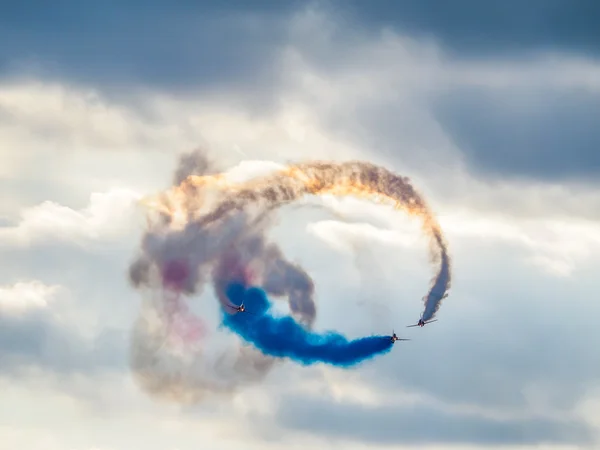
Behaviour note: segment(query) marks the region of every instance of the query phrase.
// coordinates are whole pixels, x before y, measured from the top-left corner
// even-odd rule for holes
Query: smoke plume
[[[187,190],[215,188],[224,193],[222,200],[214,204],[208,212],[198,219],[198,223],[205,226],[221,221],[252,205],[262,211],[270,211],[298,200],[306,195],[317,195],[330,194],[338,196],[350,196],[369,199],[379,203],[388,204],[411,215],[417,216],[422,220],[423,230],[430,239],[430,260],[436,267],[436,272],[431,282],[429,291],[425,297],[425,306],[422,317],[425,321],[431,319],[439,309],[441,302],[451,285],[451,264],[446,243],[439,225],[426,202],[413,186],[408,178],[397,175],[384,168],[363,161],[352,161],[343,163],[312,161],[289,166],[270,174],[256,178],[244,183],[232,183],[220,174],[215,176],[191,176],[167,194],[173,200],[169,209],[161,208],[168,214],[179,214],[187,208],[175,199]]]
[[[204,293],[206,285],[211,282],[215,294],[220,301],[227,302],[223,295],[224,283],[236,280],[261,283],[270,295],[289,299],[292,314],[307,327],[312,326],[316,313],[313,297],[314,287],[311,279],[303,269],[287,261],[276,244],[268,242],[264,234],[269,222],[269,214],[243,209],[220,220],[203,223],[197,217],[206,210],[219,194],[187,186],[175,197],[160,194],[158,201],[166,208],[176,202],[180,209],[148,216],[148,227],[142,239],[139,253],[128,269],[130,282],[143,296],[143,305],[132,334],[131,353],[131,366],[135,378],[146,391],[156,396],[183,402],[195,402],[212,393],[230,393],[242,385],[260,381],[276,362],[252,347],[235,343],[215,351],[208,340],[209,325],[193,313],[190,302]],[[191,176],[206,176],[218,170],[201,149],[181,156],[174,178],[174,185],[178,186]]]
[[[245,304],[246,310],[235,314],[224,314],[223,324],[249,342],[256,346],[265,354],[281,358],[286,357],[304,365],[308,365],[321,362],[336,366],[349,367],[389,351],[393,344],[389,336],[372,336],[349,341],[345,336],[335,332],[317,333],[307,331],[290,316],[276,317],[269,313],[271,305],[264,290],[255,287],[247,288],[241,283],[231,283],[227,289],[227,295],[234,305]]]
[[[242,385],[260,380],[278,360],[273,357],[288,356],[306,364],[318,360],[343,365],[356,363],[372,355],[390,350],[390,337],[372,337],[350,342],[338,333],[320,336],[310,332],[316,316],[316,307],[313,299],[314,285],[310,277],[301,267],[286,260],[278,246],[267,239],[266,232],[274,217],[275,210],[309,195],[329,194],[364,198],[389,205],[421,219],[424,231],[430,238],[430,252],[435,271],[425,302],[423,319],[428,320],[436,314],[451,282],[450,260],[441,229],[426,203],[407,178],[366,162],[355,161],[343,163],[314,161],[291,165],[280,170],[245,181],[233,182],[209,160],[201,150],[182,156],[175,174],[173,187],[157,196],[146,198],[144,204],[149,208],[148,227],[141,243],[139,255],[129,268],[130,280],[145,298],[140,318],[132,337],[132,368],[137,379],[148,392],[180,401],[196,401],[208,393],[231,392]],[[209,337],[208,326],[192,313],[189,302],[193,297],[197,302],[209,284],[224,314],[223,324],[254,346],[244,345],[237,341],[228,347],[217,350],[209,341],[219,329]],[[292,317],[277,319],[264,311],[271,305],[266,296],[287,299]],[[231,307],[240,294],[264,312],[257,316],[234,312]],[[229,290],[232,285],[244,288],[233,297]]]

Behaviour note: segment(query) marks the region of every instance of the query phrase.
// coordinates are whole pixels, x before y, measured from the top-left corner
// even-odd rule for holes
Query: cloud
[[[439,221],[448,239],[471,240],[497,244],[517,249],[523,260],[541,268],[556,276],[571,276],[578,270],[589,265],[600,248],[600,227],[595,221],[575,218],[569,220],[549,217],[529,218],[507,217],[498,213],[466,211],[450,211],[440,216]],[[383,245],[421,251],[424,247],[419,221],[406,216],[401,212],[375,204],[347,199],[338,200],[326,198],[317,204],[330,211],[340,220],[321,220],[307,223],[307,231],[339,251],[351,253],[357,249],[357,245],[364,247],[368,246]]]
[[[592,151],[596,137],[593,125],[600,86],[597,81],[600,70],[594,59],[550,52],[535,54],[525,60],[516,56],[499,59],[492,58],[465,60],[443,51],[441,46],[421,41],[401,30],[361,36],[316,13],[296,16],[291,28],[297,36],[284,55],[289,75],[289,93],[298,102],[318,101],[313,114],[336,138],[357,147],[368,148],[380,161],[400,165],[429,179],[434,170],[440,178],[476,178],[491,183],[492,175],[500,173],[509,177],[528,175],[552,185],[567,181],[571,187],[591,183],[598,164]],[[308,36],[319,45],[319,52],[302,43],[300,36]],[[354,43],[351,47],[339,43],[339,35]]]
[[[0,112],[2,119],[2,137],[6,144],[27,142],[27,138],[33,135],[39,138],[56,143],[56,149],[64,151],[93,145],[98,148],[110,149],[125,146],[133,140],[143,141],[161,138],[161,129],[150,128],[139,115],[133,114],[130,109],[108,100],[92,89],[73,89],[59,83],[35,82],[23,83],[21,79],[20,83],[4,83],[0,92]],[[18,161],[27,157],[18,155],[13,158]],[[29,125],[25,128],[21,125],[25,122]]]
[[[142,197],[131,191],[123,189],[114,189],[105,193],[91,193],[89,206],[79,211],[48,201],[36,206],[25,209],[21,212],[21,220],[17,225],[0,228],[0,241],[4,246],[19,245],[32,245],[39,241],[58,240],[84,245],[97,240],[111,240],[131,230],[132,221],[135,217],[135,202]]]
[[[525,271],[520,259],[525,255],[548,251],[553,258],[564,259],[563,251],[574,243],[572,256],[576,267],[581,267],[586,248],[594,239],[594,227],[587,224],[571,223],[566,231],[556,227],[556,222],[514,222],[511,218],[483,217],[483,213],[470,210],[470,214],[440,217],[452,236],[453,255],[457,253],[457,284],[452,296],[441,311],[447,323],[460,323],[459,330],[441,327],[441,331],[427,330],[428,335],[418,336],[424,348],[434,348],[442,342],[441,346],[433,353],[440,361],[433,372],[423,376],[432,363],[415,351],[408,357],[408,361],[417,361],[413,370],[408,370],[401,378],[410,388],[424,390],[447,401],[467,400],[493,406],[503,402],[522,405],[524,400],[519,390],[543,379],[539,374],[544,370],[549,373],[550,382],[542,392],[554,389],[566,397],[578,398],[579,392],[563,388],[574,380],[583,385],[588,383],[595,366],[593,361],[584,362],[582,354],[569,354],[564,369],[559,367],[551,354],[524,355],[522,341],[545,349],[547,335],[538,331],[547,329],[548,321],[554,325],[551,313],[534,309],[549,302],[559,303],[561,296],[568,298],[575,296],[576,300],[559,312],[573,324],[586,320],[577,318],[578,313],[568,312],[584,310],[585,291],[582,286],[576,292],[555,281],[550,282],[537,271]],[[401,264],[394,265],[387,249],[380,248],[377,264],[391,267],[389,271],[398,283],[392,283],[389,278],[380,281],[394,296],[395,304],[385,322],[380,321],[372,328],[391,327],[392,317],[405,317],[407,321],[420,312],[420,291],[426,285],[428,274],[425,253],[416,247],[399,256]],[[291,144],[294,134],[278,134],[285,126],[285,112],[273,123],[251,119],[242,111],[227,117],[216,109],[208,109],[202,116],[207,129],[214,125],[212,137],[215,141],[228,144],[247,137],[258,150],[264,144],[269,148],[260,150],[266,160],[287,142],[287,151],[293,152],[297,149]],[[294,228],[282,228],[284,245],[302,247],[294,252],[309,261],[309,267],[324,270],[331,279],[328,285],[318,273],[317,290],[321,299],[320,314],[323,325],[332,323],[353,330],[365,317],[358,313],[339,316],[339,309],[346,307],[350,301],[339,281],[346,270],[335,271],[327,258],[327,252],[308,246]],[[308,141],[313,144],[324,143],[322,147],[314,145],[309,156],[330,152],[329,142],[336,142],[318,120],[304,124]],[[499,333],[503,328],[482,329],[489,322],[464,322],[471,315],[483,321],[493,317],[498,327],[505,327],[513,332],[515,315],[523,320],[531,331],[518,331],[508,346]],[[558,338],[551,344],[560,356],[567,354],[571,346],[576,347],[592,337],[582,334],[579,339],[572,338],[562,345]],[[108,295],[112,273],[108,272],[95,295],[111,299],[104,305],[107,309],[124,297]],[[467,366],[481,377],[465,387],[460,369]],[[260,163],[253,167],[248,163],[239,167],[239,176],[246,176],[246,171],[263,170]],[[548,295],[537,300],[529,287],[545,285],[541,295]],[[378,232],[369,226],[366,242],[372,244]],[[519,259],[500,242],[513,242]],[[296,216],[297,226],[301,233],[305,226],[304,216]],[[43,235],[54,240],[63,239],[62,234],[48,234],[45,230]],[[368,207],[363,215],[370,215],[384,208]],[[514,190],[508,199],[524,196],[523,191]],[[473,240],[476,247],[465,253],[465,244]],[[530,302],[530,296],[534,297],[531,309],[520,304],[525,301]],[[165,108],[176,108],[177,102],[164,102]],[[92,274],[105,274],[106,267],[101,267]],[[380,377],[373,377],[373,383],[386,383]],[[74,220],[88,227],[91,220]],[[472,303],[479,306],[472,309],[461,306]],[[67,360],[67,366],[78,367],[76,362]],[[290,235],[295,236],[293,243],[285,244]],[[576,329],[563,326],[563,334]],[[497,386],[497,392],[489,392],[489,385]],[[171,170],[164,169],[166,179],[171,176]],[[538,227],[541,223],[546,235],[541,235]],[[555,251],[549,243],[559,241]],[[86,352],[77,352],[86,362]],[[395,365],[390,363],[381,367],[392,369]],[[509,290],[514,284],[525,288]],[[89,217],[80,210],[77,217]],[[490,354],[501,355],[496,359],[490,359]],[[374,290],[370,294],[376,297],[380,291]],[[488,370],[497,370],[499,374],[489,374]],[[106,224],[99,219],[90,223]],[[89,269],[80,268],[82,276]],[[279,161],[291,153],[283,153]],[[377,220],[384,222],[384,213]],[[453,340],[443,333],[453,334]],[[575,371],[583,366],[581,374]],[[93,235],[85,232],[86,239]],[[390,383],[390,390],[397,386]],[[503,376],[506,384],[500,384]],[[124,161],[131,156],[123,155]],[[480,193],[485,201],[489,198]]]
[[[278,19],[291,7],[289,2],[284,6],[274,2],[263,2],[250,8],[243,2],[228,3],[226,7],[209,3],[180,5],[167,7],[130,0],[119,5],[118,11],[108,4],[88,9],[73,1],[64,2],[58,8],[48,9],[41,3],[33,10],[19,6],[9,7],[2,16],[0,40],[0,59],[4,62],[0,68],[6,74],[32,72],[47,78],[59,78],[111,87],[122,94],[126,91],[118,87],[125,85],[150,85],[158,88],[184,86],[209,86],[247,84],[269,76],[272,56],[285,32],[284,22]]]
[[[297,396],[293,398],[284,398],[277,414],[278,421],[284,426],[292,430],[298,430],[344,441],[360,441],[371,445],[442,444],[515,445],[564,444],[584,445],[593,443],[593,431],[583,423],[572,420],[528,419],[519,418],[498,420],[474,415],[470,416],[455,412],[445,412],[421,405],[405,406],[382,406],[376,407],[346,402],[335,402],[332,398]]]
[[[37,310],[46,308],[54,302],[61,291],[63,287],[59,285],[48,285],[36,280],[18,282],[13,285],[0,286],[0,312],[7,314],[15,314],[20,315],[32,310]]]
[[[102,334],[90,339],[77,330],[73,325],[64,323],[50,315],[38,313],[21,316],[0,315],[0,356],[3,362],[1,370],[2,374],[25,375],[32,369],[52,372],[66,376],[77,374],[95,375],[108,371],[127,371],[127,361],[124,352],[128,341],[121,331],[106,327]]]
[[[500,242],[506,245],[519,247],[525,256],[525,260],[548,270],[552,275],[563,276],[570,276],[577,270],[590,264],[600,247],[600,226],[593,221],[573,220],[569,221],[548,219],[528,220],[508,219],[497,216],[476,215],[471,213],[463,215],[446,215],[442,221],[442,225],[449,235],[461,238],[468,238],[491,242]]]
[[[509,408],[520,410],[553,411],[564,414],[585,398],[589,389],[595,384],[598,360],[589,356],[585,343],[594,339],[593,317],[600,311],[592,298],[596,283],[594,276],[600,233],[595,223],[572,221],[520,220],[483,216],[473,213],[445,215],[440,219],[449,243],[454,263],[455,282],[450,297],[444,301],[440,314],[440,321],[397,351],[401,356],[383,359],[366,372],[367,382],[391,392],[404,389],[425,393],[452,404],[475,404],[498,410]],[[420,299],[427,286],[426,246],[419,242],[419,231],[408,227],[394,228],[408,241],[391,248],[380,243],[391,230],[368,227],[370,234],[346,233],[360,230],[366,227],[337,222],[337,232],[323,237],[345,243],[361,243],[352,247],[358,254],[329,266],[328,276],[316,276],[317,292],[327,305],[320,303],[320,311],[326,309],[328,324],[344,330],[375,332],[413,322],[421,311]],[[361,270],[360,284],[355,273],[346,273],[347,266],[364,258],[363,249],[373,254],[357,267]],[[386,312],[373,323],[368,322],[379,302],[386,306]],[[326,278],[343,277],[348,281],[339,287],[324,282]],[[360,308],[354,299],[362,297],[366,299]],[[333,317],[341,308],[346,312],[343,316]]]
[[[415,241],[414,237],[404,235],[394,230],[383,230],[367,223],[359,223],[347,224],[339,221],[329,220],[308,223],[307,231],[315,235],[333,247],[347,253],[352,252],[354,244],[358,241],[368,241],[371,245],[376,244],[386,244],[391,248],[395,246],[411,246]]]
[[[0,288],[0,358],[2,362],[1,371],[3,375],[9,374],[24,373],[31,369],[42,369],[67,375],[75,373],[93,374],[103,370],[124,370],[122,350],[124,345],[124,336],[117,330],[105,326],[99,335],[94,335],[79,329],[79,324],[71,322],[72,316],[64,312],[71,306],[64,301],[71,296],[69,290],[59,285],[47,285],[35,279]]]
[[[600,146],[600,132],[597,128],[595,119],[600,113],[600,94],[574,89],[551,90],[541,89],[509,89],[487,90],[473,88],[456,90],[440,98],[436,107],[436,115],[444,128],[463,152],[466,163],[482,176],[507,178],[526,177],[554,182],[571,181],[595,183],[600,173],[600,156],[596,149]]]
[[[282,410],[277,416],[284,428],[318,434],[331,439],[395,443],[459,442],[483,445],[531,445],[542,442],[582,444],[592,438],[592,430],[574,416],[573,408],[590,396],[589,390],[597,381],[598,359],[590,356],[585,344],[594,340],[593,322],[598,310],[589,296],[596,258],[587,265],[587,276],[579,272],[573,282],[563,282],[523,264],[499,242],[469,237],[464,239],[450,238],[455,260],[456,285],[440,311],[440,322],[417,332],[402,331],[404,325],[413,322],[420,312],[419,291],[425,291],[427,281],[422,272],[413,268],[419,265],[420,251],[403,248],[400,256],[391,257],[389,248],[376,250],[376,265],[367,266],[376,273],[381,264],[387,277],[365,276],[359,291],[387,304],[387,314],[372,324],[367,323],[372,312],[371,300],[359,307],[354,302],[357,294],[351,275],[343,287],[327,286],[325,278],[338,279],[345,268],[330,264],[328,275],[317,275],[316,281],[320,310],[328,312],[320,327],[334,327],[356,335],[358,328],[373,333],[394,328],[412,341],[396,348],[389,357],[349,374],[341,374],[329,384],[339,390],[368,388],[377,394],[357,394],[359,404],[354,404],[347,398],[328,398],[321,380],[314,398],[297,391],[280,401]],[[400,391],[413,396],[411,406],[395,399]]]
[[[412,424],[413,410],[401,405],[372,408],[362,405],[339,404],[337,397],[323,417],[339,414],[333,426],[342,435],[344,424],[371,423],[367,417],[371,413],[382,420],[371,425],[384,427],[386,414],[413,425],[411,430],[394,434],[398,441],[411,440],[428,441],[436,433],[426,431],[425,416],[442,425],[460,420],[456,434],[443,435],[450,441],[472,438],[481,445],[497,433],[503,436],[496,444],[520,437],[522,446],[531,441],[576,441],[591,439],[593,432],[575,417],[572,409],[592,396],[590,390],[597,382],[598,358],[591,358],[585,344],[594,339],[593,318],[600,311],[590,297],[595,285],[593,269],[598,262],[595,250],[600,235],[594,223],[511,220],[496,216],[492,218],[456,214],[440,217],[454,257],[455,287],[440,311],[441,321],[415,337],[402,333],[416,341],[395,350],[398,356],[393,355],[364,370],[363,384],[379,390],[380,397],[369,401],[376,406],[384,397],[391,401],[397,391],[407,391],[416,397],[416,412],[425,415],[419,426]],[[320,277],[315,280],[320,297],[334,302],[327,311],[345,310],[344,318],[336,322],[336,327],[355,327],[355,295],[369,295],[360,310],[366,326],[378,298],[387,306],[386,311],[367,332],[410,323],[409,312],[419,313],[418,299],[427,286],[418,265],[424,260],[425,246],[414,245],[418,239],[395,250],[376,244],[380,238],[371,238],[372,233],[360,236],[363,246],[353,246],[355,250],[367,249],[375,254],[362,265],[361,287],[349,296],[343,288],[337,288],[339,300],[327,295]],[[309,413],[302,417],[302,411],[320,411],[322,396],[313,403],[304,396],[297,421],[292,412],[296,398],[286,403],[286,426],[306,431],[310,428],[328,436],[339,435],[312,424]],[[570,280],[546,266],[530,265],[544,254],[556,266],[562,263],[569,268]],[[346,431],[357,439],[371,438],[366,424],[360,431]],[[475,408],[475,418],[455,419],[463,408]],[[481,407],[496,418],[492,421],[481,416]],[[355,228],[354,224],[337,223],[340,229]],[[470,430],[471,426],[488,431],[488,435]],[[545,419],[532,419],[530,415],[549,414]],[[351,277],[347,284],[351,293],[355,284]],[[334,237],[345,242],[344,234],[339,232]],[[561,421],[572,416],[571,424]],[[423,399],[428,397],[436,400],[432,403]],[[353,388],[357,380],[348,380]],[[390,423],[390,431],[399,425]],[[444,434],[444,425],[436,426]],[[586,413],[585,421],[594,416]],[[440,412],[440,403],[447,406]],[[462,438],[459,430],[466,429]],[[337,277],[331,270],[328,276]]]
[[[449,7],[442,2],[409,0],[398,3],[381,0],[366,3],[358,1],[298,2],[254,1],[251,8],[241,0],[217,6],[216,2],[191,3],[168,7],[129,0],[119,4],[118,14],[109,4],[84,9],[75,1],[62,2],[60,7],[49,9],[42,3],[32,10],[23,6],[14,6],[5,10],[0,23],[0,49],[1,71],[6,75],[29,73],[107,87],[125,95],[127,90],[121,87],[144,85],[176,91],[194,86],[214,89],[226,85],[243,93],[250,84],[261,94],[253,97],[264,105],[270,87],[280,82],[277,64],[280,49],[289,41],[289,23],[297,15],[312,9],[330,16],[350,29],[372,36],[385,27],[434,41],[451,52],[469,57],[528,53],[552,50],[596,56],[599,38],[595,25],[600,12],[592,0],[577,8],[566,0],[549,4],[538,0],[526,4],[506,2],[490,10],[476,2],[464,0]]]
[[[385,26],[399,29],[424,39],[434,39],[450,51],[470,57],[488,58],[492,56],[500,57],[509,54],[524,54],[548,50],[593,55],[597,55],[600,34],[594,24],[600,16],[600,9],[594,0],[586,0],[576,5],[566,0],[561,0],[550,3],[540,0],[534,0],[525,4],[513,0],[496,5],[491,9],[479,2],[468,0],[457,1],[450,4],[435,0],[405,0],[401,2],[392,2],[385,0],[376,0],[366,3],[355,0],[344,5],[360,25],[376,32]]]
[[[368,148],[379,161],[403,165],[412,171],[439,171],[442,177],[486,176],[478,164],[484,151],[457,136],[457,126],[471,121],[463,93],[481,92],[471,109],[480,121],[488,120],[488,130],[494,125],[479,110],[496,104],[495,99],[510,99],[517,105],[522,92],[538,92],[539,102],[550,89],[555,98],[584,114],[584,108],[577,102],[588,92],[599,92],[599,67],[593,60],[555,53],[537,55],[525,61],[517,57],[504,59],[464,60],[445,53],[436,45],[417,40],[401,29],[375,35],[362,33],[315,8],[279,20],[285,21],[289,38],[280,42],[275,58],[281,83],[269,85],[269,93],[277,98],[277,107],[253,109],[240,100],[245,92],[258,95],[255,88],[247,84],[241,93],[226,85],[200,93],[189,88],[183,96],[131,88],[126,96],[115,97],[99,93],[102,89],[66,89],[56,84],[18,86],[11,82],[5,90],[3,110],[6,117],[6,135],[16,143],[23,132],[17,125],[27,123],[26,134],[29,141],[33,131],[56,145],[74,148],[90,145],[97,149],[190,148],[200,140],[219,144],[219,151],[228,157],[244,155],[261,158],[286,146],[288,152],[310,156],[326,146],[330,155],[362,155]],[[539,139],[550,135],[537,132],[539,146],[518,154],[513,163],[535,161],[550,151]],[[545,107],[546,102],[537,113],[541,131],[548,120],[560,120],[558,109]],[[551,172],[561,165],[561,156],[554,156],[547,161]],[[498,145],[499,140],[489,133],[487,141]],[[574,119],[563,126],[575,130]],[[495,117],[506,121],[508,112]],[[593,137],[593,130],[587,127],[588,136]],[[546,170],[542,164],[537,173]]]
[[[598,240],[599,196],[591,176],[583,182],[580,175],[595,172],[572,162],[570,180],[556,176],[562,160],[540,145],[490,171],[490,157],[466,145],[487,125],[485,140],[516,137],[496,133],[497,123],[514,130],[511,114],[540,126],[525,138],[542,139],[539,128],[554,138],[555,128],[577,129],[579,122],[561,116],[554,104],[568,105],[573,113],[594,112],[600,68],[593,60],[550,51],[523,59],[511,53],[512,42],[527,42],[526,51],[545,48],[543,31],[535,25],[510,35],[491,26],[489,35],[510,52],[495,60],[492,41],[470,39],[492,20],[505,20],[494,14],[452,31],[438,9],[406,3],[386,6],[385,17],[375,10],[383,4],[363,5],[364,25],[315,9],[291,17],[287,6],[267,5],[250,18],[221,9],[196,18],[193,11],[214,6],[175,6],[167,11],[125,3],[111,30],[103,5],[85,11],[73,5],[68,25],[60,24],[65,9],[33,12],[55,17],[37,30],[21,28],[21,40],[14,39],[19,9],[2,17],[13,22],[2,29],[13,48],[0,43],[0,55],[8,55],[0,91],[0,141],[4,151],[0,183],[6,198],[2,205],[3,282],[11,305],[23,298],[40,305],[50,298],[44,289],[59,284],[68,287],[70,301],[0,315],[0,351],[7,385],[23,387],[53,376],[64,381],[52,389],[79,396],[96,394],[94,405],[106,405],[102,421],[73,438],[73,424],[82,424],[79,410],[52,430],[58,448],[118,447],[132,436],[145,448],[188,448],[222,427],[221,443],[231,431],[231,425],[253,428],[250,418],[259,408],[269,428],[270,444],[288,439],[295,446],[313,446],[351,439],[358,449],[378,426],[383,432],[378,444],[438,442],[471,442],[479,446],[546,441],[584,443],[590,431],[577,418],[593,422],[599,366],[588,345],[596,341]],[[245,413],[206,417],[215,405],[198,407],[199,416],[172,413],[171,406],[151,406],[134,386],[130,397],[121,397],[127,350],[126,332],[137,311],[137,299],[126,283],[125,270],[136,242],[135,202],[138,192],[151,193],[169,185],[178,153],[205,143],[227,167],[250,159],[264,162],[240,165],[236,177],[268,169],[264,161],[279,163],[306,158],[369,159],[410,176],[432,204],[448,237],[455,266],[455,283],[436,324],[408,335],[414,340],[359,372],[370,392],[355,395],[364,401],[299,395],[308,372],[287,364],[256,390],[258,398],[242,401]],[[287,255],[305,265],[316,280],[320,328],[336,328],[351,334],[384,332],[416,321],[430,273],[417,224],[379,206],[339,203],[332,222],[313,210],[286,210],[272,233]],[[516,179],[511,174],[538,153],[545,161]],[[64,400],[50,399],[44,417],[64,417]],[[40,78],[20,79],[14,74],[37,59]],[[33,411],[44,399],[21,392],[17,398],[36,397],[13,411]],[[288,401],[279,418],[268,408],[279,394]],[[333,253],[321,240],[335,240],[353,255]],[[22,282],[20,294],[7,293],[24,274],[45,284]],[[382,405],[368,395],[376,388],[394,400]],[[563,48],[584,48],[589,35],[564,43]],[[224,44],[212,37],[241,24]],[[395,398],[399,391],[412,393],[412,407]],[[30,448],[27,436],[13,437],[14,447]],[[458,138],[466,123],[476,123],[478,128]],[[88,380],[70,392],[66,384],[82,378]],[[427,30],[438,42],[414,39]],[[473,50],[489,49],[485,59],[474,58]],[[393,27],[382,33],[377,14]],[[241,35],[247,41],[241,51],[233,44]],[[139,419],[141,410],[151,410],[153,418]],[[532,102],[518,109],[520,95]],[[412,28],[401,21],[417,15]],[[250,436],[236,447],[254,445]],[[593,129],[582,131],[593,143]],[[425,427],[429,418],[438,434]],[[118,380],[114,386],[105,378],[114,375]],[[218,14],[220,21],[202,28]],[[459,121],[455,127],[442,112]],[[119,39],[125,29],[132,40]],[[201,309],[204,298],[191,306]]]

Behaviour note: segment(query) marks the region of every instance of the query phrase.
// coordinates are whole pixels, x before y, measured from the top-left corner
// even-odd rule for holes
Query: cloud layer
[[[443,450],[455,444],[528,448],[557,445],[593,448],[598,434],[598,377],[600,361],[591,347],[598,339],[596,328],[600,231],[596,118],[599,92],[597,6],[559,2],[542,8],[538,2],[482,7],[474,2],[459,2],[450,9],[438,2],[374,2],[301,7],[294,3],[255,2],[251,11],[244,3],[159,6],[135,2],[89,7],[67,2],[53,8],[13,6],[0,16],[0,189],[6,193],[0,208],[0,360],[0,380],[6,395],[0,438],[16,448],[65,449],[196,448],[199,441],[215,448],[306,448],[340,444],[347,448],[424,445]],[[240,176],[273,164],[310,158],[366,159],[411,177],[437,212],[455,264],[453,288],[436,323],[423,329],[403,329],[418,318],[429,276],[426,246],[412,220],[378,206],[328,199],[282,211],[270,236],[315,279],[318,330],[334,328],[352,336],[392,331],[413,339],[384,358],[351,373],[283,364],[261,383],[228,398],[185,407],[151,401],[132,381],[127,365],[129,339],[140,300],[128,284],[127,271],[142,232],[137,199],[169,186],[180,152],[204,145],[227,167],[252,159],[236,169]],[[194,312],[217,302],[208,292],[189,304]]]

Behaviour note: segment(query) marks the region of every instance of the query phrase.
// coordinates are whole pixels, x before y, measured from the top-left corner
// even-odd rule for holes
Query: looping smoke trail
[[[313,161],[289,166],[276,172],[241,183],[231,183],[222,174],[206,176],[189,176],[180,185],[169,192],[170,209],[162,209],[165,213],[174,215],[183,208],[178,202],[184,192],[195,189],[215,188],[227,194],[196,222],[203,227],[218,222],[253,204],[257,205],[260,209],[269,211],[297,200],[306,195],[324,195],[351,196],[368,199],[381,203],[390,205],[422,219],[424,232],[430,237],[430,259],[437,267],[428,292],[424,299],[425,303],[422,320],[432,319],[439,309],[441,301],[451,285],[450,259],[447,248],[440,226],[425,201],[411,184],[409,179],[367,162],[355,161],[340,163],[321,161]]]
[[[148,219],[148,229],[142,241],[140,255],[130,268],[130,279],[147,299],[132,341],[132,368],[143,387],[154,394],[184,401],[196,401],[209,392],[230,392],[243,384],[260,380],[277,361],[252,347],[244,346],[221,350],[213,363],[199,364],[206,359],[208,347],[200,334],[178,354],[160,341],[167,333],[169,297],[164,295],[165,282],[172,283],[175,278],[180,300],[174,304],[180,312],[190,296],[200,294],[206,283],[211,282],[222,307],[231,303],[226,291],[233,281],[241,286],[260,285],[271,296],[287,297],[293,317],[310,329],[316,316],[313,282],[303,269],[285,260],[277,246],[267,241],[264,235],[271,213],[277,208],[295,201],[306,195],[328,194],[368,198],[380,203],[386,203],[422,219],[424,231],[430,236],[432,262],[438,267],[425,301],[424,320],[430,319],[438,311],[441,299],[450,286],[450,260],[440,227],[423,199],[415,190],[408,179],[371,164],[362,162],[333,163],[319,161],[293,165],[273,173],[243,182],[232,183],[224,173],[219,173],[200,151],[183,156],[176,174],[174,187],[157,197],[145,199],[145,204],[158,214],[158,218]],[[186,270],[167,268],[174,261],[186,261]],[[232,313],[228,323],[240,325],[237,313]]]
[[[231,283],[226,290],[228,296],[235,305],[245,304],[247,311],[231,315],[224,314],[223,325],[227,327],[239,335],[245,340],[257,346],[263,353],[280,358],[286,357],[305,365],[322,362],[338,366],[349,367],[389,351],[394,345],[389,336],[373,336],[350,340],[337,332],[328,332],[319,334],[307,331],[289,316],[276,318],[268,313],[271,305],[264,291],[256,287],[248,288],[240,283]]]

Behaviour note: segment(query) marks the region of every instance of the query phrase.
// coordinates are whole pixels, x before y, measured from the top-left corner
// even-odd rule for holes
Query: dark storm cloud
[[[474,0],[458,0],[450,2],[443,0],[373,0],[368,2],[354,1],[345,4],[344,9],[363,25],[376,30],[386,26],[421,37],[432,37],[447,50],[466,55],[487,57],[496,53],[523,53],[552,50],[600,55],[600,3],[595,0],[545,0],[489,2]]]
[[[260,1],[256,2],[233,1],[171,2],[126,0],[121,2],[85,2],[70,0],[50,3],[31,0],[0,6],[0,70],[5,74],[17,71],[25,64],[32,64],[46,76],[66,77],[78,81],[116,86],[138,82],[172,88],[180,86],[241,82],[251,84],[262,76],[268,78],[272,76],[271,59],[285,32],[284,22],[278,20],[295,2]]]
[[[335,402],[327,399],[308,398],[304,395],[290,398],[283,398],[276,416],[283,427],[329,437],[360,441],[371,444],[429,444],[442,443],[488,445],[543,444],[585,444],[593,442],[593,431],[583,423],[575,421],[562,421],[546,419],[519,419],[499,420],[482,417],[468,416],[445,412],[424,406],[386,407],[373,408],[362,405]]]
[[[308,7],[321,7],[336,20],[344,22],[349,30],[380,30],[384,25],[415,36],[433,37],[443,46],[460,53],[478,53],[487,57],[502,52],[518,52],[534,50],[558,50],[599,53],[600,49],[600,3],[594,0],[577,1],[557,0],[550,3],[543,0],[498,2],[426,0],[400,0],[301,2],[297,0],[279,1],[227,1],[177,2],[132,0],[99,2],[67,0],[50,3],[37,0],[29,0],[0,6],[0,74],[13,74],[23,69],[41,71],[41,75],[60,77],[87,83],[116,87],[140,83],[172,89],[194,86],[235,85],[272,86],[278,75],[275,63],[279,48],[287,43],[290,17]]]
[[[503,177],[535,178],[547,181],[564,181],[577,179],[598,180],[600,172],[600,128],[597,121],[600,116],[600,95],[584,91],[566,90],[537,90],[489,91],[473,88],[459,90],[443,95],[435,105],[435,114],[442,126],[465,155],[465,161],[473,169],[488,175]]]

